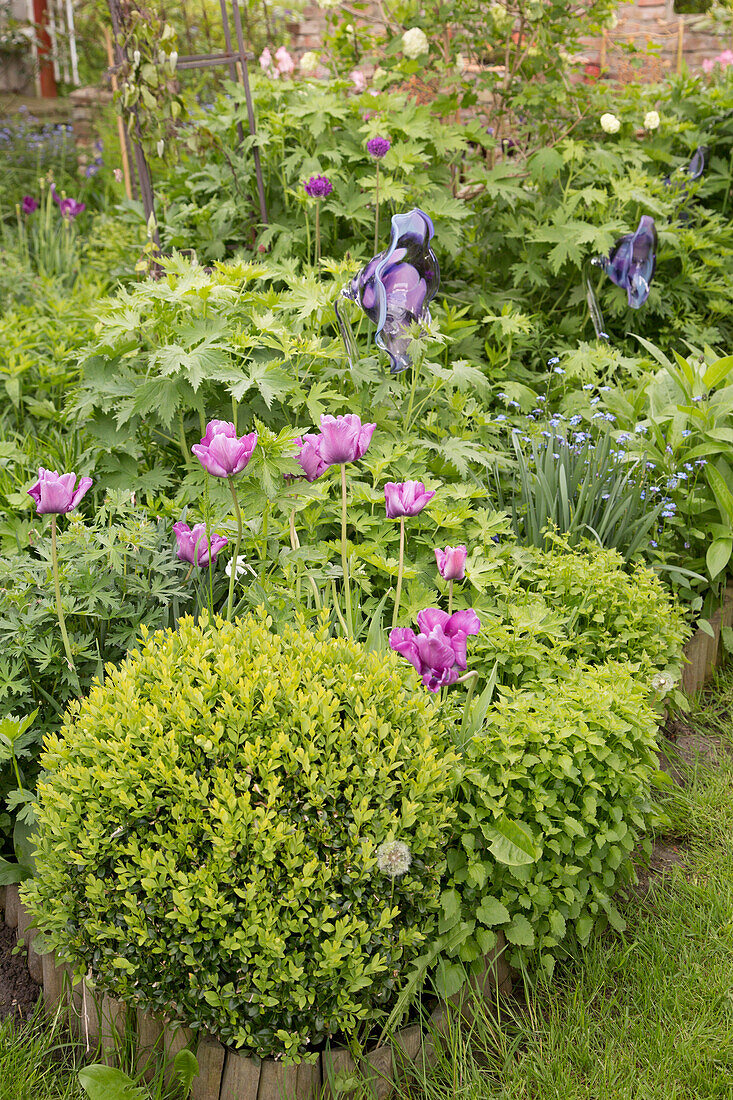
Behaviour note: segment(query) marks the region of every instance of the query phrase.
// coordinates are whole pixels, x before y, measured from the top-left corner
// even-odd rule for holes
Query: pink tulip
[[[192,528],[182,520],[173,525],[173,529],[177,542],[177,556],[182,560],[203,567],[216,560],[217,555],[228,542],[227,538],[223,537],[211,532],[210,543],[207,539],[206,525],[201,523],[197,524]]]
[[[321,436],[315,433],[311,433],[294,440],[300,449],[297,459],[304,472],[307,481],[311,483],[321,476],[328,467],[321,456],[319,448]]]
[[[234,423],[215,420],[211,420],[207,426],[205,435],[199,444],[193,446],[192,451],[207,471],[213,476],[231,478],[245,469],[257,444],[258,437],[255,431],[238,439]]]
[[[448,581],[463,580],[465,576],[465,566],[467,558],[467,548],[464,544],[456,547],[446,546],[445,550],[435,549],[436,562],[440,574],[443,579]]]
[[[436,491],[427,491],[422,482],[410,480],[402,483],[388,482],[384,488],[387,518],[411,517],[419,514],[434,496]]]
[[[321,439],[319,450],[322,459],[326,465],[333,465],[353,462],[363,457],[369,447],[376,424],[362,424],[360,417],[356,413],[335,417],[324,413],[321,417]]]
[[[424,685],[432,692],[456,682],[467,667],[467,635],[477,635],[480,630],[480,620],[472,609],[456,612],[452,616],[436,608],[428,608],[418,613],[417,621],[421,632],[417,634],[410,628],[395,628],[390,631],[389,646],[411,663],[421,677]]]
[[[66,514],[75,509],[92,484],[92,478],[82,476],[76,488],[76,476],[73,472],[60,475],[55,471],[49,471],[40,466],[37,481],[28,491],[36,504],[37,514]]]

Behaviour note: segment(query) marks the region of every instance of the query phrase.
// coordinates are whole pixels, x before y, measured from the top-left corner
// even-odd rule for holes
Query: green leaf
[[[729,526],[733,526],[733,495],[730,491],[722,475],[717,468],[708,464],[705,468],[705,475],[709,485],[712,490],[719,508],[723,517]]]
[[[500,901],[490,896],[485,896],[476,911],[476,918],[487,926],[492,926],[507,923],[510,918],[510,914],[508,910]]]
[[[185,1048],[177,1053],[173,1061],[173,1070],[183,1091],[186,1096],[191,1088],[194,1077],[198,1076],[199,1072],[199,1065],[197,1060],[191,1050]]]
[[[709,546],[706,553],[706,563],[711,579],[715,579],[726,567],[730,559],[733,548],[733,538],[716,538]]]
[[[437,993],[442,999],[446,1000],[453,996],[460,990],[467,980],[467,975],[464,967],[460,963],[449,964],[441,960],[437,968],[435,983]]]
[[[511,943],[519,946],[534,947],[535,939],[534,931],[527,918],[520,914],[516,914],[509,927],[504,930],[505,938]]]
[[[489,848],[496,861],[507,866],[521,866],[534,863],[539,859],[541,853],[533,841],[529,832],[517,823],[506,818],[501,818],[490,824],[484,823],[482,827],[484,835],[489,842]]]
[[[148,1100],[146,1093],[142,1088],[136,1086],[130,1077],[118,1069],[98,1064],[94,1064],[80,1070],[78,1078],[80,1084],[91,1100]]]
[[[13,863],[0,857],[0,886],[5,886],[19,883],[32,876],[30,869],[18,863]]]

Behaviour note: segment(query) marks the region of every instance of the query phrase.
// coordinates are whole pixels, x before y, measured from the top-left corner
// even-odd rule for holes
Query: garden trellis
[[[242,84],[246,100],[249,135],[256,137],[255,118],[247,65],[253,56],[246,51],[240,9],[238,0],[230,0],[236,47],[232,35],[228,0],[219,0],[225,45],[225,51],[183,56],[177,59],[176,70],[206,69],[227,65],[231,80]],[[149,167],[143,146],[140,124],[136,105],[130,108],[132,119],[132,145],[140,188],[140,195],[147,225],[154,225],[154,190]],[[114,40],[114,74],[130,66],[124,32],[125,22],[124,0],[108,0]],[[260,219],[264,225],[268,219],[259,149],[255,143],[252,152],[254,161]],[[239,122],[237,128],[240,145],[244,138],[243,126]],[[154,232],[155,243],[159,244],[157,228]]]

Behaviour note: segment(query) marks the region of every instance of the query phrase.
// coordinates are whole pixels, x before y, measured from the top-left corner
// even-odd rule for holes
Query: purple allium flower
[[[306,192],[311,198],[322,199],[331,194],[333,187],[329,179],[325,176],[311,176],[309,180],[304,182],[304,188]]]
[[[437,608],[428,608],[418,613],[417,620],[421,633],[417,634],[410,628],[395,628],[390,631],[389,646],[410,662],[421,677],[424,685],[431,691],[436,692],[442,687],[456,682],[462,671],[467,670],[467,636],[479,634],[481,621],[472,609],[457,612],[450,616]]]
[[[231,478],[245,469],[257,444],[258,437],[255,431],[238,439],[234,423],[216,420],[212,420],[207,426],[205,435],[199,444],[193,446],[192,451],[207,471],[214,476]]]
[[[38,474],[38,479],[28,492],[36,503],[37,514],[66,514],[75,509],[92,484],[92,479],[88,477],[81,477],[76,488],[76,476],[73,472],[60,475],[55,471],[49,471],[40,466]]]
[[[203,567],[208,566],[210,560],[214,562],[219,552],[228,543],[228,539],[211,531],[210,542],[207,540],[206,525],[202,523],[197,524],[192,528],[182,520],[173,525],[173,529],[177,542],[177,556],[182,560]]]
[[[366,147],[368,152],[373,158],[378,160],[383,158],[387,153],[391,147],[391,143],[389,139],[379,136],[377,136],[367,141]]]
[[[353,462],[363,457],[369,447],[376,424],[362,424],[360,417],[356,413],[335,417],[324,413],[321,417],[321,440],[319,446],[319,452],[322,460],[328,465],[342,464]]]
[[[434,552],[439,573],[443,579],[448,581],[461,580],[465,579],[465,566],[467,558],[467,548],[464,544],[456,547],[446,546],[444,550],[436,548]]]
[[[419,514],[434,496],[436,491],[427,491],[423,482],[409,480],[402,483],[387,482],[384,489],[387,518],[411,517]]]
[[[24,215],[30,215],[39,207],[39,203],[33,196],[25,195],[21,201],[21,210]]]
[[[319,434],[311,433],[301,437],[296,438],[295,443],[300,449],[297,459],[308,482],[313,482],[324,473],[328,466],[321,456],[319,447],[322,438]]]

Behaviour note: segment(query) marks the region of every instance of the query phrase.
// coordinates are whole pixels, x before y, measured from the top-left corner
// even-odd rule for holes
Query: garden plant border
[[[212,1037],[200,1036],[195,1049],[200,1069],[192,1088],[192,1100],[317,1100],[321,1096],[336,1100],[332,1087],[336,1075],[359,1075],[376,1100],[388,1100],[406,1067],[415,1064],[424,1068],[436,1061],[437,1045],[450,1026],[450,1010],[453,1005],[470,1021],[472,1004],[477,997],[491,1009],[499,997],[508,996],[512,988],[512,973],[504,958],[505,942],[500,932],[496,948],[484,958],[485,968],[480,978],[472,980],[470,989],[451,998],[451,1006],[441,1002],[432,1012],[427,1028],[415,1025],[400,1031],[390,1040],[368,1051],[357,1064],[348,1049],[336,1048],[322,1052],[315,1063],[288,1066],[277,1060],[251,1058],[227,1049]],[[24,944],[30,976],[42,987],[45,1009],[52,1018],[60,1011],[67,1013],[70,1030],[86,1042],[88,1051],[101,1051],[105,1061],[114,1065],[116,1049],[125,1035],[128,1019],[125,1004],[106,994],[99,996],[87,980],[73,984],[71,967],[57,964],[53,954],[40,955],[34,948],[35,929],[30,926],[30,916],[19,898],[18,885],[0,888],[0,905],[6,925],[17,929],[17,939]],[[722,603],[710,620],[711,634],[699,628],[683,649],[687,663],[682,674],[682,689],[691,696],[711,677],[722,658],[722,629],[733,625],[733,583],[725,588]],[[167,1066],[178,1051],[194,1043],[196,1036],[190,1029],[137,1009],[133,1011],[138,1043],[138,1066],[150,1080],[160,1060]]]

